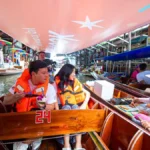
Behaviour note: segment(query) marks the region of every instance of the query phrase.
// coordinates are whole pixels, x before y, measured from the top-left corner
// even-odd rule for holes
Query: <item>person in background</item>
[[[38,53],[38,59],[42,61],[45,59],[45,53],[46,52],[42,51]]]
[[[54,70],[51,64],[50,66],[49,64],[48,69],[48,70],[50,78],[50,82],[51,84],[54,83]]]
[[[55,88],[56,88],[60,106],[61,109],[69,110],[74,109],[86,109],[90,97],[90,93],[83,88],[82,85],[75,76],[75,68],[73,65],[69,64],[65,64],[60,70],[56,76],[55,77]],[[62,140],[58,141],[59,142],[63,145],[64,144],[64,146],[63,150],[71,150],[70,142],[70,138],[69,135],[65,135],[64,138],[64,143],[63,142]],[[76,149],[85,150],[82,148],[81,139],[81,134],[77,134],[79,135],[76,135],[76,144],[75,149],[78,150]]]
[[[49,83],[49,79],[47,65],[45,62],[38,60],[31,62],[29,66],[29,69],[25,69],[21,76],[17,79],[17,81],[13,87],[9,90],[10,93],[5,97],[4,104],[8,104],[11,101],[17,102],[13,105],[13,111],[20,112],[24,112],[28,111],[40,109],[38,108],[42,106],[38,103],[36,97],[32,97],[32,94],[43,96],[45,97],[45,109],[48,110],[58,109],[58,107],[56,98],[56,92],[53,86]],[[32,150],[35,150],[39,148],[40,147],[42,138],[38,138],[40,139],[32,139],[28,140],[25,142],[17,142],[13,144],[13,150],[27,150],[30,143],[32,146]],[[28,97],[25,96],[28,95]],[[33,142],[28,142],[31,141]],[[31,94],[31,98],[30,96]]]
[[[140,72],[139,64],[132,73],[130,78],[130,82],[133,82],[131,83],[136,82],[137,82],[137,78],[136,78],[138,73]]]
[[[24,69],[27,69],[29,65],[29,63],[25,58]]]
[[[48,68],[48,70],[50,78],[50,83],[54,83],[53,70],[52,65],[49,65]],[[45,60],[46,61],[45,57],[45,52],[42,51],[38,53],[38,59],[42,61],[44,61]],[[46,63],[46,62],[45,62],[45,63]]]
[[[140,71],[137,75],[136,77],[138,82],[142,84],[150,84],[150,78],[146,76],[149,75],[150,75],[150,71],[148,69],[146,72],[147,64],[143,63],[139,65]]]

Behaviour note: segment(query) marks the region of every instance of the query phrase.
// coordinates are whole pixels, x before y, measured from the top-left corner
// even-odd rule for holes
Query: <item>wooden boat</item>
[[[3,76],[12,75],[20,74],[24,71],[21,69],[17,69],[13,68],[15,69],[0,69],[0,76]]]
[[[150,146],[149,142],[150,138],[150,133],[146,130],[140,126],[131,121],[131,117],[125,113],[113,106],[112,104],[105,101],[100,98],[87,86],[84,87],[91,92],[91,96],[90,103],[92,103],[92,109],[105,109],[107,113],[107,116],[103,125],[103,127],[101,133],[98,135],[95,133],[98,139],[102,141],[102,144],[104,141],[105,149],[106,149],[117,150],[115,149],[127,150],[125,149],[132,150],[144,150],[149,149],[148,147]],[[134,96],[138,96],[133,94],[132,95],[117,89],[115,89],[114,93],[114,97],[120,98],[124,98],[128,97],[132,98]]]
[[[6,114],[0,114],[0,128],[4,130],[0,134],[0,139],[5,140],[20,139],[28,138],[43,137],[43,141],[40,150],[52,150],[61,149],[63,145],[59,145],[54,139],[58,135],[62,135],[67,133],[88,132],[87,134],[83,135],[82,140],[82,145],[86,150],[105,149],[109,149],[114,150],[119,149],[124,150],[128,149],[129,150],[145,150],[149,148],[150,133],[146,130],[133,122],[132,121],[130,116],[115,107],[110,103],[107,102],[100,98],[95,94],[91,88],[86,85],[85,84],[85,88],[91,93],[91,98],[88,105],[91,110],[78,110],[66,111],[61,110],[57,111],[52,111],[52,124],[45,124],[47,123],[41,124],[36,125],[34,121],[35,121],[35,112]],[[121,90],[115,89],[114,93],[114,97],[119,98],[132,98],[136,94],[129,94]],[[11,126],[8,125],[7,122],[11,122]],[[26,119],[20,119],[24,117]],[[14,131],[16,134],[12,134]]]
[[[1,30],[14,37],[13,45],[18,41],[26,45],[34,50],[40,51],[44,50],[50,52],[59,53],[64,55],[84,49],[92,52],[93,45],[97,44],[104,48],[103,44],[107,43],[112,45],[112,43],[108,42],[112,37],[119,36],[123,33],[126,33],[143,25],[149,24],[149,10],[148,0],[140,1],[122,1],[116,0],[116,6],[114,1],[109,1],[109,6],[107,1],[101,0],[103,1],[98,0],[92,1],[91,0],[81,1],[74,0],[70,1],[64,1],[60,0],[56,1],[52,0],[42,1],[42,8],[41,5],[41,1],[33,0],[31,1],[23,0],[18,3],[11,2],[6,0],[1,2],[0,8]],[[72,114],[74,117],[66,118],[67,124],[71,123],[69,132],[65,127],[61,130],[61,134],[86,131],[89,132],[89,136],[83,136],[83,145],[87,150],[104,149],[124,150],[125,149],[146,149],[148,148],[147,144],[149,140],[147,131],[136,125],[123,113],[112,105],[100,99],[90,91],[92,96],[88,106],[92,109],[98,109],[99,117],[104,115],[105,121],[102,118],[101,123],[104,123],[101,131],[102,124],[97,123],[99,126],[98,130],[95,128],[87,128],[91,123],[87,120],[92,119],[90,115],[88,116],[83,113],[88,111],[84,110],[81,114],[83,118],[78,117],[80,121],[85,123],[81,124],[83,130],[79,130],[82,128],[75,128],[75,124],[78,127],[75,117],[75,113],[79,114],[77,110]],[[59,132],[58,127],[65,121],[61,119],[62,122],[55,122],[50,125],[49,124],[37,125],[39,128],[35,131],[35,124],[33,123],[35,115],[33,111],[29,113],[21,114],[12,113],[14,114],[0,114],[1,121],[0,124],[1,129],[0,136],[0,140],[6,140],[20,138],[29,138],[43,136],[55,136],[50,132],[46,133],[45,129]],[[41,149],[59,149],[57,144],[47,140],[42,143]],[[131,88],[122,87],[121,85],[115,84],[117,88],[121,87],[121,91],[138,96],[143,94]],[[61,111],[52,112],[52,117],[56,116],[57,119],[62,116],[57,114]],[[22,122],[24,128],[20,127],[19,118]],[[80,61],[84,62],[86,57],[82,57]],[[91,130],[94,131],[100,131],[102,133],[90,132]],[[95,110],[87,110],[93,114]],[[20,116],[28,116],[29,120]],[[116,15],[116,10],[122,12]],[[66,111],[66,117],[71,113]],[[25,135],[20,135],[22,130]],[[39,136],[37,130],[41,131]],[[28,135],[24,130],[29,131]],[[99,43],[97,42],[107,41],[103,43]],[[44,27],[42,23],[37,22],[44,22]],[[128,11],[124,9],[128,7]],[[36,11],[40,9],[42,11]],[[71,130],[73,126],[74,130]],[[137,146],[137,140],[139,144]]]

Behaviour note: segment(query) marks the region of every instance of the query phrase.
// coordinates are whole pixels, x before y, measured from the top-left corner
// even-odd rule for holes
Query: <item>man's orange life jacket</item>
[[[22,73],[21,77],[18,78],[15,86],[14,92],[17,93],[21,91],[21,92],[30,93],[34,94],[41,95],[44,93],[45,96],[48,88],[49,78],[48,78],[44,84],[40,84],[36,86],[36,87],[32,92],[29,85],[29,82],[28,82],[31,78],[30,73],[29,75],[29,70],[27,69]],[[18,103],[17,101],[15,108],[17,112],[24,112],[29,111],[33,108],[37,108],[36,101],[36,97],[26,97],[22,98]]]
[[[61,91],[58,87],[58,85],[60,81],[59,77],[58,76],[55,78],[55,82],[57,87],[57,94],[59,98],[62,105],[63,107],[66,104],[71,104],[73,105],[81,103],[85,100],[85,95],[83,91],[82,84],[78,81],[79,80],[75,78],[75,79],[74,83],[73,88],[69,85],[63,90],[65,91]]]

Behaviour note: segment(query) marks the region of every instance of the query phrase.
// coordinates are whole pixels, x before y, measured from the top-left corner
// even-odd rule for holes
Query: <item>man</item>
[[[138,82],[142,84],[150,84],[150,78],[146,75],[150,75],[150,71],[147,70],[146,72],[147,64],[143,63],[139,65],[140,70],[140,74],[139,72],[136,77]]]
[[[50,82],[51,84],[54,83],[54,78],[52,74],[53,73],[52,62],[51,60],[47,59],[45,59],[45,53],[46,52],[42,51],[38,53],[38,59],[42,61],[43,61],[48,64],[48,69],[50,78]],[[51,65],[50,63],[51,61]]]
[[[38,59],[42,61],[45,59],[45,53],[46,52],[42,51],[38,53]]]
[[[15,95],[18,102],[13,106],[14,109],[12,110],[19,112],[24,112],[33,110],[38,108],[36,101],[36,97],[32,97],[34,95],[32,94],[38,95],[42,95],[46,97],[46,104],[45,109],[47,110],[58,109],[58,107],[56,99],[56,93],[54,87],[50,84],[49,83],[48,73],[47,64],[44,62],[40,60],[36,60],[36,61],[31,62],[29,66],[29,69],[27,69],[22,73],[21,77],[18,78],[16,83],[15,84],[9,91],[9,96],[7,96],[7,101],[13,101]],[[13,150],[28,150],[29,140],[25,142],[20,142],[14,143],[13,148]],[[32,150],[36,150],[40,146],[41,142],[41,138],[39,139],[37,139],[32,142]]]

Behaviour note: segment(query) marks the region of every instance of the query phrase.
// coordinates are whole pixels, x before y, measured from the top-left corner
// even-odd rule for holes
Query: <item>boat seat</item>
[[[114,114],[115,113],[110,112],[112,113],[109,113],[104,122],[101,133],[100,132],[100,136],[106,145],[109,146],[110,142],[110,140],[112,129]]]
[[[131,140],[130,142],[127,150],[141,150],[142,149],[143,139],[144,133],[142,131],[138,130]]]

